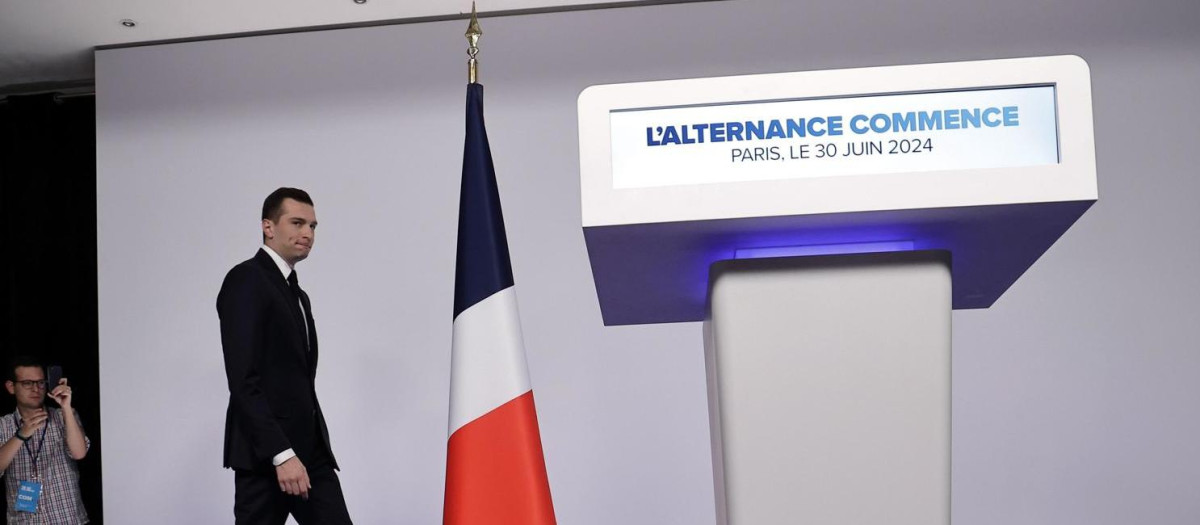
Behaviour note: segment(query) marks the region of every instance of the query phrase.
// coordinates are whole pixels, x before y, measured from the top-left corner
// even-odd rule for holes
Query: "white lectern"
[[[704,320],[717,522],[739,525],[774,523],[927,525],[950,523],[950,310],[991,306],[1097,199],[1089,74],[1082,58],[1064,56],[667,81],[590,87],[579,96],[579,115],[583,227],[604,322],[613,325]]]

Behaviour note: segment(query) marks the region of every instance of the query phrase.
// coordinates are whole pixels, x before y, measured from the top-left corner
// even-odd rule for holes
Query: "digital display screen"
[[[803,99],[720,103],[706,105],[612,110],[610,114],[612,181],[615,189],[828,177],[1035,166],[1060,162],[1056,109],[1056,91],[1053,85],[1030,86]]]

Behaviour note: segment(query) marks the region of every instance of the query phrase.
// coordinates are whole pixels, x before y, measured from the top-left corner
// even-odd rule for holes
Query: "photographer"
[[[9,393],[15,396],[17,410],[0,418],[0,469],[4,476],[8,506],[7,524],[52,523],[56,525],[85,525],[89,520],[80,495],[77,462],[86,456],[90,443],[72,406],[72,393],[66,378],[59,380],[57,385],[47,385],[45,368],[31,357],[17,357],[8,368],[9,377],[5,384]],[[45,400],[48,388],[50,397],[62,408],[45,407]]]

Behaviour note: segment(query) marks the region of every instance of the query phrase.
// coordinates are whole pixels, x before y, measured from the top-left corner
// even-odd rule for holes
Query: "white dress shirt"
[[[289,278],[294,270],[287,262],[272,249],[264,244],[262,248],[273,260],[277,265],[286,281]],[[296,455],[293,449],[290,448],[275,455],[272,461],[274,466],[279,466]],[[297,298],[304,319],[308,318],[302,302]],[[306,340],[310,337],[306,320],[304,323],[306,334]]]

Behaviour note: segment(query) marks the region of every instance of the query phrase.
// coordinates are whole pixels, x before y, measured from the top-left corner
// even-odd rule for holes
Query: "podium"
[[[1089,72],[1086,63],[1076,56],[1030,58],[648,82],[588,87],[579,97],[582,226],[605,325],[703,321],[717,524],[944,524],[950,522],[951,309],[989,308],[1097,199]]]

